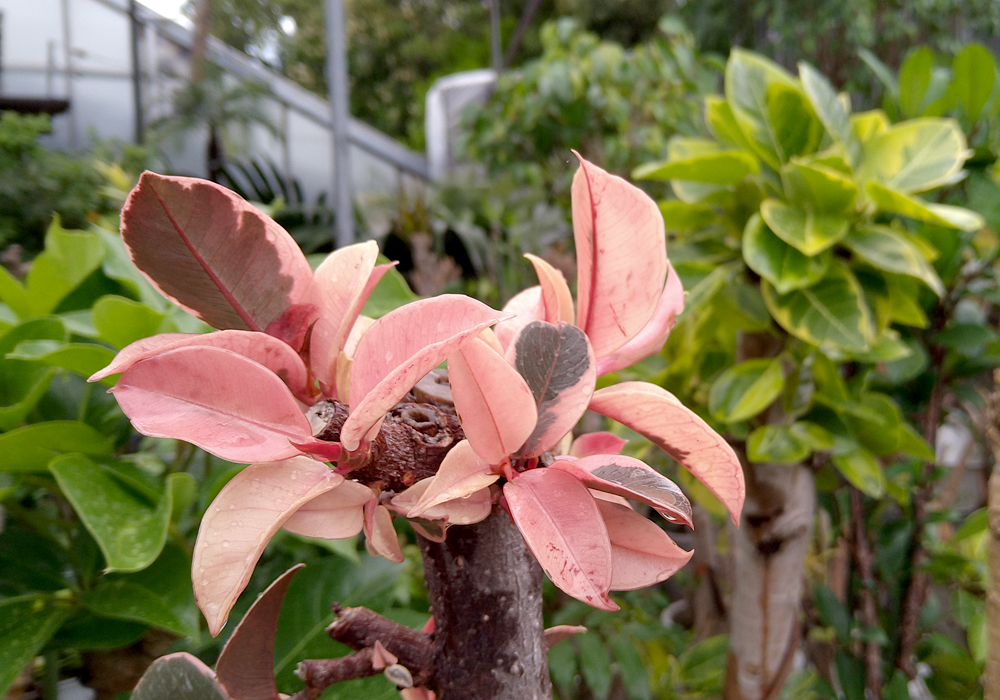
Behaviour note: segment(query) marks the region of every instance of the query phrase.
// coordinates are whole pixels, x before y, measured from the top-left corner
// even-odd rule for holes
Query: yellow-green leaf
[[[931,203],[889,188],[875,182],[868,182],[865,188],[873,201],[880,209],[937,225],[969,231],[975,231],[984,227],[985,221],[980,215],[968,209],[950,205]]]
[[[850,232],[844,242],[845,246],[860,258],[878,269],[914,277],[922,281],[940,297],[944,294],[945,288],[935,270],[922,255],[919,249],[907,238],[886,226],[871,226]]]
[[[716,418],[729,422],[745,420],[759,414],[778,398],[784,386],[785,378],[780,359],[756,359],[743,362],[723,372],[713,384],[709,394],[709,409]]]
[[[748,222],[744,232],[742,251],[747,265],[759,275],[773,284],[780,293],[787,293],[793,290],[807,287],[821,280],[827,272],[832,256],[829,250],[814,256],[807,256],[775,235],[764,222],[759,214],[754,214]]]
[[[901,123],[864,143],[864,158],[858,170],[859,179],[863,182],[870,181],[879,183],[892,190],[907,194],[924,191],[955,182],[963,176],[962,167],[969,154],[965,137],[957,122],[952,119],[922,118]]]
[[[772,232],[806,256],[814,256],[828,249],[847,235],[849,228],[849,222],[845,217],[833,214],[820,214],[792,207],[774,199],[768,199],[761,204],[760,211],[762,217]]]

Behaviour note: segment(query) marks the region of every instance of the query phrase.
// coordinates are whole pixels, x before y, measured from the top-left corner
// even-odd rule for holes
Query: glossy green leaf
[[[950,205],[931,203],[888,188],[876,182],[868,182],[865,188],[871,198],[880,209],[937,225],[969,231],[980,230],[985,224],[983,218],[978,214],[968,209]]]
[[[890,317],[893,322],[924,329],[929,325],[929,321],[920,303],[919,294],[919,283],[915,278],[892,275],[886,275],[890,304]]]
[[[771,99],[782,87],[797,91],[796,80],[780,66],[758,55],[738,48],[733,48],[726,66],[724,85],[726,99],[731,109],[736,123],[755,151],[766,163],[776,170],[788,159],[789,155],[772,121],[774,103]]]
[[[45,471],[51,459],[57,455],[68,452],[78,452],[97,457],[111,456],[114,447],[111,442],[89,425],[75,421],[50,421],[21,427],[0,435],[0,472],[32,472]]]
[[[810,448],[796,435],[788,427],[777,424],[767,424],[756,429],[750,434],[747,440],[747,456],[751,462],[777,464],[796,464],[802,462],[811,452]]]
[[[34,316],[43,316],[54,311],[62,300],[100,266],[104,250],[103,245],[98,235],[90,232],[64,230],[57,215],[48,228],[45,239],[45,250],[33,261],[32,266],[24,282],[24,308],[19,308],[11,300],[3,299],[23,318]]]
[[[10,359],[29,360],[48,366],[66,369],[85,377],[88,377],[109,364],[116,354],[106,347],[92,343],[66,343],[54,340],[32,340],[20,343],[6,357]]]
[[[848,268],[841,263],[835,261],[831,266],[827,276],[814,286],[782,294],[765,281],[762,287],[765,300],[775,320],[790,333],[804,341],[820,347],[850,352],[867,350],[876,341],[871,313],[865,301],[861,286]]]
[[[710,207],[671,200],[664,200],[659,203],[659,207],[664,219],[666,231],[684,231],[700,229],[718,220],[718,216]]]
[[[579,651],[580,659],[580,669],[584,679],[589,687],[595,700],[602,700],[608,697],[611,687],[612,679],[611,660],[602,638],[591,632],[575,635],[574,641]]]
[[[749,151],[753,150],[749,142],[737,123],[729,103],[722,97],[715,95],[705,97],[704,104],[705,120],[710,131],[719,141],[743,148]]]
[[[821,620],[826,626],[831,627],[837,632],[838,639],[843,643],[850,643],[851,616],[846,607],[826,585],[816,582],[813,586],[813,600]]]
[[[122,482],[111,468],[79,454],[67,454],[56,458],[48,465],[64,494],[100,547],[105,558],[107,571],[139,571],[150,565],[160,553],[165,543],[171,510],[171,501],[169,489],[156,504]]]
[[[771,326],[771,317],[761,294],[757,286],[743,283],[737,283],[724,286],[718,292],[715,298],[717,312],[729,323],[740,329],[754,332],[768,330]]]
[[[747,264],[752,270],[771,283],[783,294],[815,284],[826,275],[832,256],[829,251],[813,256],[807,256],[775,235],[765,223],[759,214],[754,214],[748,222],[744,231],[743,244],[743,256]]]
[[[910,54],[901,66],[899,74],[899,97],[900,105],[905,116],[911,118],[921,114],[921,107],[930,82],[934,61],[933,53],[927,47],[921,47]]]
[[[548,664],[553,684],[558,690],[565,694],[571,690],[578,671],[575,648],[569,643],[553,645],[548,654]]]
[[[681,677],[685,679],[685,684],[692,689],[700,692],[707,697],[714,697],[721,696],[729,642],[728,635],[718,635],[703,640],[685,649],[678,659],[680,667]]]
[[[0,693],[5,693],[10,686],[31,659],[37,655],[68,615],[69,609],[52,601],[33,596],[26,596],[0,600]]]
[[[898,406],[886,395],[874,392],[866,392],[859,401],[862,408],[869,414],[870,418],[861,418],[845,413],[843,418],[860,444],[876,455],[885,456],[893,454],[897,449],[900,442],[903,420]]]
[[[798,62],[799,75],[804,91],[817,115],[828,133],[844,148],[851,163],[856,164],[860,154],[860,145],[852,129],[848,108],[843,103],[830,83],[821,73],[806,62]]]
[[[709,395],[709,409],[716,418],[730,422],[745,420],[757,415],[769,406],[780,394],[784,386],[785,378],[780,359],[755,359],[742,362],[722,373],[712,386]]]
[[[176,330],[172,327],[166,327],[167,316],[139,302],[114,295],[107,295],[99,299],[92,308],[92,320],[100,339],[119,349],[137,340],[163,332]]]
[[[160,554],[153,563],[141,571],[127,574],[109,574],[106,578],[110,581],[125,581],[142,587],[151,592],[167,607],[173,618],[179,622],[177,632],[183,636],[198,640],[201,614],[196,605],[191,578],[191,556],[182,544],[168,539]]]
[[[796,158],[783,167],[781,173],[783,185],[790,201],[805,208],[828,214],[838,214],[847,213],[855,207],[858,195],[858,187],[849,176],[833,168],[814,161]]]
[[[56,370],[32,361],[1,359],[0,364],[0,430],[10,430],[18,426],[37,403],[45,392]],[[7,331],[0,339],[0,358],[4,358],[21,343],[30,340],[50,340],[65,341],[67,337],[66,329],[57,318],[39,318],[27,321]]]
[[[734,150],[712,153],[680,160],[646,164],[634,169],[633,178],[659,180],[679,179],[712,184],[725,185],[737,184],[747,176],[758,171],[757,160],[747,152]]]
[[[886,480],[880,463],[872,453],[862,447],[843,454],[836,454],[832,456],[832,462],[845,478],[850,483],[867,495],[876,498],[882,498],[886,491]]]
[[[80,603],[95,614],[109,618],[138,622],[186,636],[187,627],[161,598],[144,587],[126,580],[103,581],[93,588],[80,595]]]
[[[171,305],[138,270],[132,262],[127,249],[118,232],[99,228],[96,231],[104,245],[105,251],[101,266],[103,273],[110,279],[117,281],[131,291],[140,302],[158,311],[166,311]]]
[[[864,159],[859,168],[858,175],[860,182],[874,181],[892,190],[907,194],[923,191],[951,183],[962,177],[962,166],[969,155],[965,137],[958,124],[952,119],[924,118],[907,121],[892,127],[885,132],[866,141],[864,147]]]
[[[838,215],[820,214],[792,207],[774,199],[768,199],[761,204],[760,213],[770,230],[781,239],[808,257],[815,256],[831,247],[847,235],[850,224],[846,218]]]
[[[845,246],[860,258],[878,269],[914,277],[922,281],[940,297],[944,295],[945,288],[933,267],[923,256],[920,251],[908,238],[888,227],[882,226],[871,226],[851,232],[844,241]]]
[[[395,267],[384,274],[367,300],[360,314],[373,318],[378,318],[405,304],[421,298],[411,290],[406,281]],[[377,264],[385,264],[390,261],[381,254],[377,260]]]
[[[630,639],[625,633],[619,633],[609,638],[609,644],[613,652],[618,668],[619,675],[630,700],[651,700],[652,695],[649,683],[649,670]]]
[[[781,160],[783,164],[793,157],[811,154],[817,150],[824,134],[823,126],[814,113],[808,99],[798,86],[772,85],[767,93],[769,121],[780,145],[783,156]]]
[[[975,124],[992,93],[996,77],[996,66],[989,50],[979,44],[971,43],[955,56],[952,67],[953,76],[951,88],[962,105],[970,124]]]
[[[149,630],[149,626],[143,623],[107,618],[94,614],[79,606],[74,613],[59,629],[49,642],[48,649],[71,649],[83,651],[119,649],[137,643]]]
[[[834,445],[835,439],[831,432],[822,426],[808,421],[797,421],[790,426],[790,432],[799,440],[809,448],[817,451],[831,449]]]

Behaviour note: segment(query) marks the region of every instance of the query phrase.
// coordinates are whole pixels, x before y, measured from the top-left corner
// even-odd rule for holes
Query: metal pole
[[[73,151],[77,146],[77,130],[76,107],[74,101],[74,82],[73,57],[69,0],[62,0],[62,28],[65,68],[65,96],[70,105],[67,115],[68,123],[68,148]]]
[[[353,223],[353,210],[348,129],[349,112],[348,105],[348,83],[347,60],[344,24],[343,0],[325,0],[327,39],[327,58],[326,63],[328,90],[333,126],[333,172],[335,194],[336,248],[351,244],[354,240]]]
[[[141,145],[144,141],[144,118],[142,98],[142,76],[139,53],[139,23],[136,0],[129,0],[129,15],[131,31],[131,45],[132,79],[134,115],[134,135],[135,143]]]
[[[491,54],[492,66],[498,75],[502,72],[503,66],[503,61],[500,12],[500,0],[490,0],[491,41]]]

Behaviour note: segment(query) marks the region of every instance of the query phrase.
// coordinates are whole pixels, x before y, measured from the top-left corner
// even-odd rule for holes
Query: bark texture
[[[804,564],[810,541],[815,508],[815,492],[812,472],[805,466],[752,464],[745,466],[747,496],[740,529],[729,526],[734,560],[734,584],[730,608],[731,637],[724,694],[725,700],[772,700],[778,698],[790,670],[799,639]]]
[[[420,538],[420,544],[435,627],[433,635],[433,677],[431,686],[439,700],[550,700],[552,696],[542,616],[542,571],[506,513],[496,512],[479,524],[450,528],[445,543],[436,543]]]

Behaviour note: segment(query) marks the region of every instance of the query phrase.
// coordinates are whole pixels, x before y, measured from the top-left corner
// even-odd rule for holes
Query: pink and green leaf
[[[412,303],[391,312],[374,323],[361,338],[351,367],[350,388],[351,412],[341,431],[341,441],[349,451],[356,450],[366,436],[393,406],[425,375],[444,360],[453,351],[502,317],[500,313],[477,301],[461,295],[444,295]]]
[[[550,469],[536,469],[524,472],[504,485],[503,490],[511,515],[530,550],[555,585],[571,596],[602,610],[617,610],[618,606],[608,597],[612,576],[611,546],[598,506],[585,486],[567,472]]]
[[[655,584],[673,575],[689,561],[693,554],[678,547],[664,531],[652,522],[626,507],[598,499],[597,504],[608,531],[612,553],[612,575],[611,590],[632,590]]]
[[[223,459],[236,462],[275,461],[292,457],[300,452],[290,443],[309,441],[312,436],[309,424],[289,390],[278,376],[260,364],[228,350],[216,347],[192,346],[173,349],[138,362],[125,372],[111,391],[136,429],[146,435],[179,439],[190,442]]]
[[[729,511],[734,523],[738,525],[745,496],[745,487],[742,467],[732,447],[702,419],[667,391],[657,386],[643,382],[625,382],[594,392],[589,408],[626,425],[653,442],[686,468],[718,497]]]
[[[692,526],[692,515],[691,504],[677,485],[638,459],[620,455],[595,455],[572,461],[558,460],[550,465],[548,469],[560,469],[569,473],[589,488],[610,493],[648,504],[666,518]]]
[[[335,540],[353,537],[362,532],[364,516],[363,510],[365,505],[374,498],[371,489],[355,481],[346,481],[335,489],[323,493],[302,506],[286,520],[282,527],[284,530],[307,537]]]
[[[545,305],[541,286],[534,286],[520,292],[511,298],[503,308],[503,313],[514,314],[514,317],[500,322],[495,326],[494,331],[498,339],[504,348],[508,348],[513,340],[519,333],[524,326],[533,321],[546,319]]]
[[[322,463],[300,456],[288,460],[251,465],[236,475],[220,492],[203,517],[193,555],[192,576],[196,601],[204,614],[213,637],[220,632],[237,598],[249,581],[252,571],[264,548],[276,532],[294,512],[314,498],[341,485],[344,479]]]
[[[407,517],[433,517],[424,514],[433,507],[453,500],[465,498],[497,481],[499,476],[493,472],[490,464],[482,459],[474,450],[469,440],[462,440],[447,453],[435,475],[429,479],[419,499],[406,513]]]
[[[658,206],[643,191],[581,158],[581,166],[574,177],[571,191],[572,212],[578,269],[577,325],[586,332],[599,358],[613,353],[637,335],[650,320],[663,292],[667,271],[664,222]]]
[[[507,360],[525,380],[534,397],[537,408],[537,424],[520,451],[521,456],[529,457],[541,454],[554,447],[573,427],[585,411],[595,386],[596,376],[596,364],[593,351],[586,335],[578,327],[565,323],[555,325],[540,321],[534,321],[522,328],[507,350]]]
[[[478,338],[472,338],[448,356],[449,379],[455,405],[468,441],[477,454],[488,464],[498,464],[523,445],[536,427],[537,411],[532,392],[519,373],[506,360],[484,341]]]
[[[122,213],[122,237],[136,266],[159,291],[203,321],[216,328],[263,331],[292,305],[299,303],[312,277],[312,272],[304,256],[290,235],[276,223],[233,192],[213,183],[195,178],[163,176],[145,172],[129,196]]]

